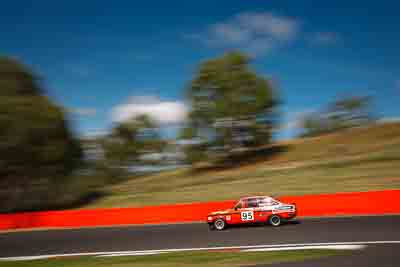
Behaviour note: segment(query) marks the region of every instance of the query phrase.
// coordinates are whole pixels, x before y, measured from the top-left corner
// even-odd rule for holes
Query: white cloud
[[[313,112],[313,110],[309,109],[301,111],[290,112],[286,114],[285,119],[283,123],[279,128],[282,130],[290,130],[297,129],[301,128],[305,117]]]
[[[279,40],[286,40],[294,38],[297,34],[299,30],[299,22],[295,19],[287,17],[279,16],[273,14],[268,12],[257,13],[255,12],[248,12],[237,15],[236,20],[240,23],[242,27],[246,28],[256,34],[260,34],[270,36],[275,38]]]
[[[97,115],[97,110],[93,108],[71,108],[67,109],[67,111],[75,115],[83,116],[88,117],[92,117]]]
[[[329,45],[339,43],[337,42],[341,41],[341,38],[339,34],[334,32],[318,32],[310,35],[308,39],[312,44],[323,45]]]
[[[90,140],[105,136],[110,132],[104,129],[91,129],[89,130],[88,130],[81,135],[81,139],[86,140]]]
[[[113,121],[118,122],[124,121],[136,116],[145,114],[150,116],[161,124],[175,124],[183,122],[185,120],[187,109],[183,102],[177,101],[161,101],[159,98],[150,96],[136,96],[130,98],[127,102],[119,105],[113,108],[111,116]]]
[[[240,13],[225,21],[209,26],[206,32],[202,34],[193,34],[185,35],[186,39],[200,40],[204,42],[208,45],[233,49],[240,49],[253,54],[261,54],[269,52],[273,49],[290,41],[295,39],[300,31],[300,22],[296,19],[288,17],[276,15],[269,12],[245,12]]]

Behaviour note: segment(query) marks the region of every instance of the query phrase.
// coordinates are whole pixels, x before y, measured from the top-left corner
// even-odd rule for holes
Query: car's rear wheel
[[[220,231],[225,229],[226,227],[226,222],[222,219],[218,219],[214,221],[214,225],[215,229]]]
[[[281,217],[278,215],[272,215],[269,219],[270,226],[271,225],[275,227],[280,226],[282,222]]]

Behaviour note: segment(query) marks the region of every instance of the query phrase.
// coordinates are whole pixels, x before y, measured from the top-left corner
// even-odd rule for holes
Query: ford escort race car
[[[274,227],[281,225],[282,221],[293,219],[297,214],[297,208],[295,204],[286,204],[279,201],[268,196],[254,196],[248,197],[241,198],[233,208],[226,210],[213,212],[207,215],[207,222],[211,230],[222,230],[231,225],[236,225],[250,223],[268,223]]]

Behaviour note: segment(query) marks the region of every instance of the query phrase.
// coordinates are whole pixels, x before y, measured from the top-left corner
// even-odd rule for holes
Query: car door
[[[267,197],[269,198],[261,198],[258,203],[259,207],[258,218],[259,221],[265,222],[269,219],[267,218],[274,212],[272,212],[274,208],[278,203],[271,198]]]
[[[258,200],[255,198],[249,198],[251,199],[246,199],[244,202],[244,206],[241,210],[240,208],[240,223],[252,223],[257,221],[257,214]]]
[[[266,221],[268,216],[268,212],[266,212],[264,207],[261,204],[261,199],[258,199],[257,202],[257,206],[254,211],[255,221],[256,222],[262,222]]]

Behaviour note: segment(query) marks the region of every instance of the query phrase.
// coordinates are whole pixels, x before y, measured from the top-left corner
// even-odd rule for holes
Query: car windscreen
[[[234,209],[239,209],[243,207],[242,202],[243,201],[238,201],[234,207]]]

